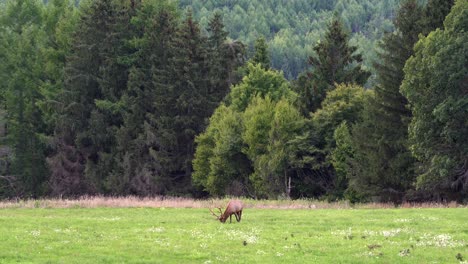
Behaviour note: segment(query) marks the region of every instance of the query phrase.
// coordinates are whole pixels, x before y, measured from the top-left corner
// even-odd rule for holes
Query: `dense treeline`
[[[466,34],[468,5],[466,1],[431,0],[427,1],[404,0],[394,10],[397,1],[370,1],[358,4],[354,1],[262,1],[180,1],[181,8],[172,1],[110,0],[80,1],[56,0],[45,1],[13,0],[0,2],[0,79],[0,197],[77,196],[87,194],[152,196],[157,195],[215,196],[236,195],[263,198],[284,198],[310,197],[356,201],[381,201],[464,200],[468,193],[468,123]],[[356,34],[363,34],[371,42],[356,41]],[[362,50],[376,50],[374,55],[363,54]],[[378,48],[368,44],[379,40]],[[270,14],[277,19],[264,20]],[[285,42],[299,38],[299,43]],[[265,24],[265,32],[257,29]],[[371,83],[372,89],[362,88]]]
[[[272,67],[283,71],[286,78],[290,80],[294,79],[308,67],[306,57],[313,53],[315,45],[325,33],[327,25],[335,13],[340,17],[347,32],[351,32],[351,42],[359,47],[359,51],[365,56],[365,66],[372,71],[371,61],[376,59],[376,44],[385,32],[392,32],[394,27],[392,22],[399,0],[389,0],[385,1],[373,0],[350,1],[346,0],[297,0],[293,1],[269,0],[241,0],[237,1],[225,0],[181,0],[180,5],[184,8],[191,8],[202,25],[207,25],[209,18],[213,12],[222,12],[226,26],[231,38],[243,41],[249,49],[249,54],[253,52],[253,47],[257,38],[265,36],[270,51]]]

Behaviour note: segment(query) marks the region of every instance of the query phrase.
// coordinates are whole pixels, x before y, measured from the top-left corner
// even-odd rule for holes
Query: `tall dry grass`
[[[207,208],[224,207],[227,203],[229,199],[212,199],[200,200],[187,198],[169,197],[163,197],[143,198],[132,196],[120,197],[88,196],[84,196],[77,199],[62,199],[58,198],[54,199],[26,200],[16,200],[0,201],[0,208],[96,208],[100,207],[121,208],[141,207],[156,208]],[[351,204],[346,201],[334,202],[331,203],[322,201],[302,199],[300,200],[257,200],[240,198],[244,203],[246,208],[273,209],[378,209],[395,208],[394,204],[378,203]],[[463,205],[452,202],[450,203],[405,203],[398,206],[398,208],[450,208],[463,207],[467,208],[467,205]]]

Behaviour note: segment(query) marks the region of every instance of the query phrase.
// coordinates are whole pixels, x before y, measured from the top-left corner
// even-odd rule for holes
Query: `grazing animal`
[[[240,223],[242,214],[243,206],[242,202],[239,200],[230,200],[228,204],[224,212],[225,213],[223,213],[221,208],[216,208],[220,211],[220,215],[216,215],[211,209],[209,209],[210,211],[220,222],[225,223],[228,217],[229,217],[230,221],[231,224],[232,222],[232,215],[234,214],[236,218],[236,220]]]

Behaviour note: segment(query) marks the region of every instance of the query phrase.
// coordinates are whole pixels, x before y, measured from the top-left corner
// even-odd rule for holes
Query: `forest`
[[[260,199],[285,199],[310,198],[330,201],[379,202],[468,201],[468,33],[468,0],[394,0],[390,1],[300,0],[295,1],[273,0],[202,0],[0,0],[0,182],[0,199],[55,197],[79,197],[85,195],[121,196],[179,196],[196,198],[238,196]]]

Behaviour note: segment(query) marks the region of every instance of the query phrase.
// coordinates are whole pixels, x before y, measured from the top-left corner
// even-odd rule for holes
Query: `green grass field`
[[[177,208],[60,208],[52,209],[7,208],[0,210],[0,263],[468,263],[468,208],[406,209],[303,209],[295,210],[246,208],[241,223],[222,224],[214,220],[207,209]]]

